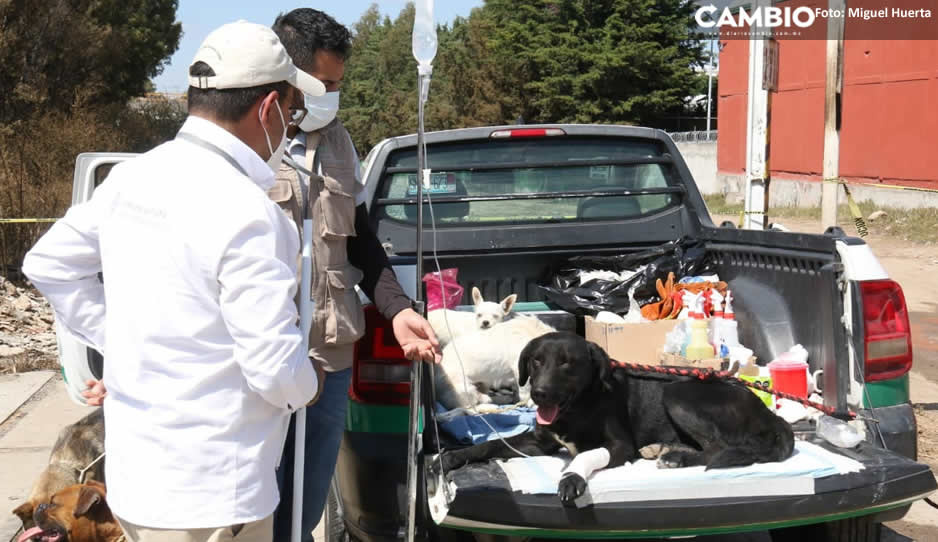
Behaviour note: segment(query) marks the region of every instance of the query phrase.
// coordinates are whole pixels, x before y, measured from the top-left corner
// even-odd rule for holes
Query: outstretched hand
[[[439,363],[442,358],[439,343],[429,322],[412,309],[408,308],[397,313],[392,320],[393,334],[404,351],[406,358],[410,360],[421,360],[427,362]]]
[[[103,402],[107,395],[107,391],[102,381],[90,379],[85,383],[88,388],[80,394],[86,399],[87,404],[90,406],[102,406]]]

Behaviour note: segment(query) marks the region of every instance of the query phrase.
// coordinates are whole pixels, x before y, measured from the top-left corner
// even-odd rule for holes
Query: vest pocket
[[[326,268],[326,296],[324,307],[326,312],[324,319],[324,334],[323,338],[326,344],[348,344],[357,340],[364,334],[365,328],[364,315],[360,299],[354,286],[363,279],[363,273],[350,264]]]
[[[317,227],[321,236],[330,239],[342,238],[355,235],[354,223],[355,217],[355,196],[344,191],[340,183],[336,179],[327,176],[320,179],[320,192],[316,204],[319,208],[314,215],[318,217]]]
[[[279,206],[289,220],[293,229],[297,230],[300,239],[302,242],[302,231],[301,204],[298,200],[300,196],[295,194],[291,182],[285,179],[277,179],[274,184],[268,191],[268,197]]]

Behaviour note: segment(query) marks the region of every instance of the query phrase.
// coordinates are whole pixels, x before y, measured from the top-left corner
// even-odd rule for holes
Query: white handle
[[[306,410],[305,406],[297,409],[295,415],[295,432],[293,486],[291,525],[291,542],[300,542],[302,534],[303,488],[305,461],[305,428]],[[301,260],[300,311],[300,326],[303,336],[303,343],[304,353],[309,351],[308,343],[313,307],[311,296],[312,246],[312,220],[303,220],[303,238],[304,242]]]

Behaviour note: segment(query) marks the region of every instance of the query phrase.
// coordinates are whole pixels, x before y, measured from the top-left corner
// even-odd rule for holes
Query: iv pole
[[[417,309],[422,316],[426,316],[422,286],[423,264],[423,198],[425,182],[429,182],[429,171],[425,162],[426,158],[424,146],[424,106],[427,99],[432,68],[431,64],[436,52],[436,38],[433,17],[433,0],[417,0],[412,43],[413,54],[418,63],[418,79],[417,173],[416,190],[417,201],[416,252],[416,295]],[[423,370],[423,364],[419,360],[411,365],[411,392],[409,410],[407,477],[407,509],[405,542],[413,542],[415,538],[417,498],[418,464],[418,455],[422,450],[422,441],[419,427],[421,408],[421,378]]]

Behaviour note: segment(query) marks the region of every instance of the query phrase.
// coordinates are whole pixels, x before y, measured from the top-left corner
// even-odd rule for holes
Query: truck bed
[[[447,479],[455,489],[448,506],[442,493],[436,493],[441,482],[427,479],[430,505],[440,507],[435,515],[441,526],[507,534],[531,529],[531,534],[560,535],[567,530],[578,537],[603,536],[635,537],[639,536],[744,531],[802,524],[901,508],[937,489],[931,469],[899,454],[865,442],[854,450],[841,450],[814,438],[812,424],[803,422],[801,436],[865,465],[861,472],[816,479],[813,495],[704,499],[683,499],[649,502],[603,503],[580,509],[564,508],[556,496],[513,493],[504,472],[494,462],[467,466],[447,474]],[[843,392],[847,385],[845,337],[838,335],[833,315],[844,313],[838,293],[841,272],[832,238],[711,228],[703,231],[708,257],[734,294],[741,342],[754,350],[762,364],[799,342],[809,350],[811,370],[825,369],[826,404],[844,410]],[[460,284],[468,291],[476,285],[487,299],[499,299],[516,292],[520,301],[546,301],[543,290],[536,285],[548,282],[550,274],[570,256],[586,254],[582,249],[544,253],[495,253],[441,257],[441,267],[458,267]],[[650,248],[638,246],[587,252],[608,254]],[[430,431],[424,432],[425,450],[436,450]],[[453,443],[444,441],[443,448],[451,448]]]

